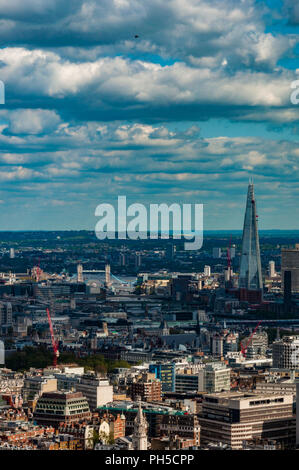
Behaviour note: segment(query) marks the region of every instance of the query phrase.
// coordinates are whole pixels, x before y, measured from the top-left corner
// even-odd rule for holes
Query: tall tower
[[[132,438],[133,449],[136,450],[147,450],[147,434],[148,424],[146,419],[143,414],[141,406],[141,401],[139,400],[138,406],[138,410],[137,415],[134,421],[134,432]]]
[[[244,222],[242,242],[242,248],[239,279],[239,288],[243,288],[247,290],[262,290],[263,286],[262,280],[261,265],[259,241],[257,222],[256,205],[253,182],[251,181],[248,187],[247,201]]]
[[[82,283],[83,281],[83,268],[82,264],[78,264],[77,267],[77,281]]]

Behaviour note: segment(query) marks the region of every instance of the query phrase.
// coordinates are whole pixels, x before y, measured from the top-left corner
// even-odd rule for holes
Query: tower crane
[[[56,367],[57,363],[57,358],[59,357],[58,342],[56,342],[54,335],[53,327],[51,318],[49,308],[46,309],[48,319],[51,336],[52,345],[53,349],[53,366]]]

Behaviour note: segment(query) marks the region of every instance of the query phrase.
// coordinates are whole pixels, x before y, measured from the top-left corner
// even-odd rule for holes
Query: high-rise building
[[[231,259],[235,258],[236,253],[236,249],[235,245],[232,245],[230,249],[230,257]]]
[[[131,394],[133,401],[139,397],[144,401],[161,401],[161,391],[162,389],[160,380],[156,379],[155,374],[145,373],[140,377],[136,381],[131,384]]]
[[[213,258],[221,258],[221,254],[222,254],[221,248],[215,247],[213,249]]]
[[[82,264],[78,264],[77,267],[77,281],[79,282],[83,282],[83,268]]]
[[[293,293],[299,293],[299,244],[295,244],[295,248],[282,249],[281,254],[281,269],[282,287],[283,290],[284,286],[284,271],[291,271],[291,289]]]
[[[242,341],[242,344],[245,349],[246,345],[247,344],[251,343],[250,344],[247,349],[246,353],[246,357],[249,359],[259,355],[264,356],[268,347],[268,336],[266,332],[264,331],[258,331],[246,338]]]
[[[9,302],[0,302],[0,327],[4,326],[11,326],[12,324],[12,304]]]
[[[242,247],[239,278],[239,288],[248,291],[252,290],[255,291],[261,291],[263,287],[262,278],[260,252],[258,230],[256,209],[256,205],[253,182],[250,182],[248,188],[247,201],[244,221],[242,243]]]
[[[151,373],[155,373],[155,377],[161,381],[162,388],[162,392],[171,392],[175,391],[175,363],[165,362],[166,363],[158,362],[160,363],[150,364],[149,367],[149,372]]]
[[[292,299],[292,272],[288,270],[289,271],[285,270],[283,274],[283,281],[284,289],[283,287],[284,299],[284,303],[286,311],[289,307],[290,307]]]
[[[204,267],[204,274],[206,277],[210,277],[211,275],[211,267],[207,265]]]
[[[0,340],[0,366],[5,364],[5,347],[4,342]]]
[[[105,267],[105,283],[107,287],[109,287],[111,283],[111,271],[110,264],[106,264]]]
[[[270,278],[274,278],[276,275],[275,266],[275,262],[273,261],[269,261],[269,276]]]
[[[10,248],[10,258],[13,259],[15,258],[15,252],[14,248]]]

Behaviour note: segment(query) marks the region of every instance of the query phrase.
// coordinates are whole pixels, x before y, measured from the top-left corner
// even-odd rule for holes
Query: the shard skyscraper
[[[261,291],[263,287],[261,268],[260,249],[257,223],[256,204],[254,193],[254,186],[252,181],[248,185],[248,190],[246,208],[244,222],[242,242],[242,248],[239,278],[239,289],[250,291]]]

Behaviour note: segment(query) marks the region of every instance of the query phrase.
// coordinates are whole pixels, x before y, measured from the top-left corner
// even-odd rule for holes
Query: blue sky
[[[128,202],[155,203],[204,203],[204,229],[242,229],[248,180],[254,178],[260,229],[299,229],[298,212],[299,106],[290,103],[291,83],[299,77],[299,4],[294,0],[97,0],[9,0],[0,0],[0,79],[5,83],[6,103],[0,106],[0,230],[93,229],[97,221],[94,215],[96,206],[102,202],[115,203],[118,195],[126,195]]]

